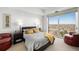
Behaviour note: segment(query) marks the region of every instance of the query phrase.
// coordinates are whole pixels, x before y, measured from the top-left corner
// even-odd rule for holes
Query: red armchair
[[[67,34],[69,35],[65,35],[64,40],[65,43],[72,46],[78,46],[79,48],[79,34],[72,34],[74,35]]]
[[[11,35],[10,33],[2,33],[4,34],[0,34],[0,51],[4,51],[8,49],[10,47],[11,47],[12,44]]]

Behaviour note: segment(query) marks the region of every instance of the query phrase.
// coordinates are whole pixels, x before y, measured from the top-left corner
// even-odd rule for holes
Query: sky
[[[59,20],[59,24],[75,24],[75,12],[71,12],[73,13],[68,13],[58,16],[50,16],[49,19],[49,24],[58,24],[58,18]]]

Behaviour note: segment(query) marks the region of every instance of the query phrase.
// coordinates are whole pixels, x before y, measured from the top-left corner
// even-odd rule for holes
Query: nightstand
[[[13,44],[15,44],[23,41],[23,37],[21,36],[23,36],[22,33],[23,32],[15,32],[14,35]]]

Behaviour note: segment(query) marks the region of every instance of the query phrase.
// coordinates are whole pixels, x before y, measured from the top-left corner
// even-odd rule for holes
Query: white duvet
[[[25,46],[27,47],[28,51],[33,51],[34,49],[38,49],[48,43],[48,39],[46,37],[45,39],[44,32],[38,32],[36,33],[29,35],[31,34],[25,34],[23,35],[25,40]]]

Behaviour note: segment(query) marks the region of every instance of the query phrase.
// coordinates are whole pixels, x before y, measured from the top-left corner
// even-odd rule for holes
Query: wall
[[[41,21],[40,23],[41,17],[42,16],[32,14],[27,12],[24,12],[22,11],[9,8],[0,8],[0,33],[5,32],[14,32],[15,30],[19,30],[19,25],[26,26],[35,26],[36,24],[41,27]],[[11,17],[11,27],[9,28],[4,28],[3,23],[4,25],[3,20],[3,18],[4,14],[9,14]]]

